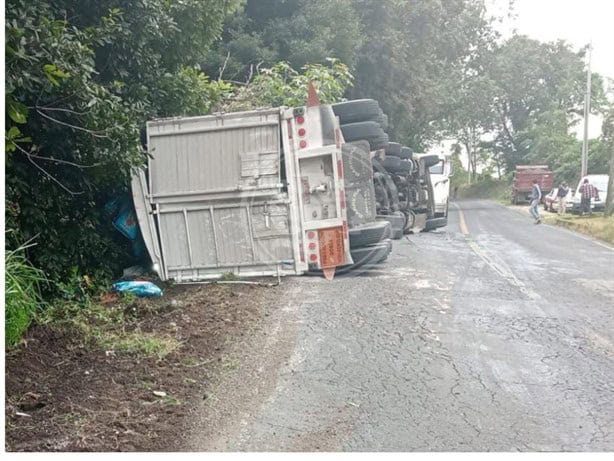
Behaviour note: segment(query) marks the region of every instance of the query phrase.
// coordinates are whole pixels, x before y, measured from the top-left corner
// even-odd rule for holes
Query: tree
[[[290,106],[299,106],[304,105],[307,98],[308,88],[308,83],[312,82],[316,88],[321,103],[331,103],[339,100],[345,92],[352,84],[353,77],[346,65],[334,59],[329,59],[329,65],[309,64],[303,66],[301,73],[291,67],[288,63],[282,62],[266,69],[261,69],[254,79],[244,86],[240,87],[223,102],[221,109],[227,111],[249,110],[263,107]]]
[[[361,25],[351,0],[247,0],[244,9],[227,21],[222,38],[203,63],[203,70],[214,76],[243,82],[253,76],[259,67],[270,67],[274,64],[281,61],[287,62],[292,68],[298,69],[308,63],[325,64],[327,58],[335,58],[351,67],[355,64],[362,41]]]
[[[602,135],[604,143],[610,155],[609,162],[609,175],[608,190],[606,200],[606,207],[605,216],[614,216],[614,104],[610,104],[609,108],[604,119],[602,127]]]
[[[165,0],[144,0],[137,2],[119,2],[112,0],[8,0],[6,11],[6,188],[7,228],[18,230],[16,241],[37,240],[37,245],[27,249],[29,259],[53,281],[68,277],[73,270],[95,272],[101,277],[109,276],[127,263],[129,249],[113,230],[103,210],[104,201],[127,189],[132,167],[142,164],[146,158],[139,141],[139,133],[146,120],[156,116],[206,112],[226,89],[192,69],[206,53],[208,45],[220,34],[225,15],[237,6],[237,1],[220,0],[169,2]]]
[[[561,148],[569,147],[571,143],[568,133],[572,125],[577,123],[582,113],[585,83],[584,59],[585,49],[575,53],[566,42],[543,43],[524,36],[514,36],[492,51],[486,71],[491,81],[496,82],[496,95],[494,101],[495,123],[493,127],[494,147],[504,153],[507,171],[512,170],[516,164],[531,160],[539,160],[538,155],[548,152],[556,156]],[[604,99],[603,82],[599,75],[593,74],[592,108],[595,113],[602,107]],[[550,141],[538,140],[544,133]],[[551,150],[543,148],[545,143],[549,143]],[[556,136],[557,142],[552,142]]]
[[[454,93],[458,77],[471,59],[492,38],[492,30],[483,0],[428,1],[424,0],[355,0],[356,8],[360,13],[367,39],[361,51],[356,70],[356,85],[351,93],[352,97],[371,97],[377,99],[391,121],[390,133],[392,137],[418,150],[424,149],[431,141],[439,136],[442,127],[437,123],[447,117],[449,110],[449,99]]]

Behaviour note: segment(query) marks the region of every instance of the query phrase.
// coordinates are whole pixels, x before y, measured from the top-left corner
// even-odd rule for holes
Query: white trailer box
[[[147,140],[150,157],[146,173],[141,171],[134,176],[132,190],[138,219],[149,254],[162,280],[172,279],[178,282],[195,282],[220,277],[229,272],[243,277],[300,274],[308,270],[323,270],[329,277],[337,266],[352,263],[349,248],[339,126],[329,105],[313,105],[299,108],[279,108],[196,117],[171,118],[147,122]]]

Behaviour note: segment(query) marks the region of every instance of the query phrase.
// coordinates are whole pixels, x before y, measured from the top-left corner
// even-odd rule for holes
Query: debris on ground
[[[125,292],[129,292],[134,294],[140,297],[160,297],[163,295],[163,291],[158,286],[153,283],[149,281],[142,281],[134,280],[132,281],[126,281],[118,282],[112,285],[113,290],[121,293]]]

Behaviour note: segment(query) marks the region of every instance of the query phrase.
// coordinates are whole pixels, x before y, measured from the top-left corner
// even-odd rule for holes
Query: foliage
[[[247,0],[241,12],[227,20],[222,38],[203,62],[203,69],[212,76],[238,81],[246,81],[262,67],[270,67],[281,61],[287,62],[293,68],[298,69],[308,63],[324,64],[327,57],[334,57],[345,63],[351,68],[357,61],[360,46],[363,41],[361,25],[352,0]]]
[[[584,50],[575,53],[568,44],[562,41],[545,43],[522,36],[513,36],[492,52],[485,71],[496,84],[496,96],[494,102],[495,122],[492,126],[493,144],[494,150],[503,152],[507,171],[511,170],[519,163],[538,160],[540,155],[572,157],[574,148],[573,137],[569,135],[570,128],[577,123],[582,112],[585,89]],[[592,108],[595,113],[602,107],[604,99],[603,82],[599,75],[593,74]],[[552,165],[556,168],[561,165]]]
[[[5,250],[5,340],[7,348],[16,345],[28,328],[42,302],[40,288],[45,279],[43,273],[29,264],[25,257],[24,252],[28,245],[22,245],[11,251]]]
[[[113,229],[101,210],[106,200],[127,190],[132,167],[142,164],[146,158],[139,141],[139,133],[146,120],[159,116],[205,113],[229,90],[223,82],[211,81],[193,66],[200,62],[213,40],[221,34],[224,17],[238,7],[239,0],[185,0],[178,2],[151,0],[118,3],[114,0],[8,0],[6,11],[6,190],[7,228],[16,229],[23,241],[38,236],[39,245],[27,250],[29,260],[52,280],[68,279],[76,267],[79,274],[89,274],[99,281],[110,277],[128,263],[129,245]]]
[[[449,112],[448,104],[458,82],[458,77],[477,50],[485,48],[493,33],[482,0],[454,0],[446,1],[412,0],[354,0],[364,27],[366,38],[356,70],[356,85],[350,96],[357,98],[369,96],[378,100],[392,122],[389,132],[393,138],[419,151],[423,149],[439,135],[440,127],[436,124]]]
[[[244,110],[262,107],[289,106],[303,106],[307,98],[308,82],[313,82],[317,90],[321,102],[328,103],[340,100],[347,88],[351,86],[353,77],[346,65],[339,62],[335,59],[328,58],[328,66],[317,64],[308,64],[304,66],[301,73],[292,68],[288,63],[282,62],[275,65],[271,68],[264,69],[248,84],[240,88],[230,97],[225,102],[223,108],[228,111]]]

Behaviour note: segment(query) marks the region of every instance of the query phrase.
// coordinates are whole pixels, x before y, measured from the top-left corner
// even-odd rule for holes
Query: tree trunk
[[[614,141],[609,142],[610,154],[610,166],[608,188],[606,200],[605,216],[614,216]]]

